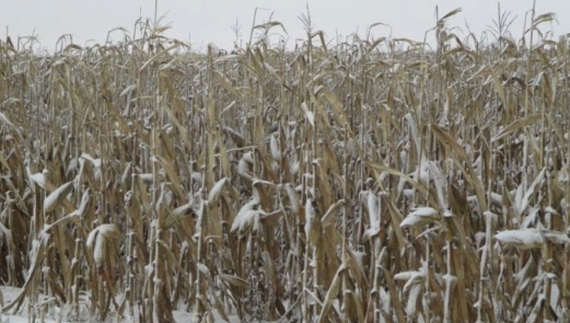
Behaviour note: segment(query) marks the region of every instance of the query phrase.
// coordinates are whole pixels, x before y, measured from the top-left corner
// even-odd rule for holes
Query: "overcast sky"
[[[299,15],[306,13],[307,3],[316,29],[324,31],[330,41],[338,36],[345,37],[356,32],[363,38],[369,25],[380,22],[391,26],[391,36],[423,40],[425,32],[435,25],[435,6],[439,6],[440,16],[460,6],[464,10],[448,22],[466,31],[466,23],[477,36],[497,19],[497,0],[471,0],[467,1],[447,0],[379,0],[375,1],[353,0],[211,0],[207,1],[189,0],[158,0],[158,16],[163,17],[162,24],[170,24],[173,28],[165,35],[185,41],[190,40],[195,49],[204,49],[208,43],[213,43],[222,48],[231,49],[236,38],[232,27],[237,23],[241,28],[241,37],[247,42],[256,7],[269,9],[258,11],[257,23],[267,22],[273,12],[272,19],[283,23],[288,33],[281,32],[288,40],[288,45],[293,46],[296,39],[302,38],[304,34]],[[13,40],[34,33],[39,36],[42,46],[46,48],[53,48],[60,35],[71,33],[76,44],[83,45],[89,40],[104,42],[108,31],[117,27],[125,27],[132,33],[135,21],[140,17],[153,19],[155,10],[155,0],[95,0],[91,1],[69,0],[0,0],[0,24],[5,26]],[[558,35],[570,33],[570,0],[537,0],[537,14],[556,12],[558,22],[543,26],[543,30],[551,29]],[[522,34],[525,15],[532,7],[533,0],[500,0],[502,10],[510,11],[512,18],[517,17],[510,30],[517,40]],[[390,29],[376,26],[371,33],[377,37],[390,35]]]

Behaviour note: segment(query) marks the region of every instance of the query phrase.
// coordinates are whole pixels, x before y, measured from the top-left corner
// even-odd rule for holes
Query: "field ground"
[[[5,314],[0,316],[0,323],[26,323],[30,322],[25,310],[18,315]],[[4,297],[4,302],[8,304],[15,299],[22,290],[20,288],[8,287],[0,287],[0,290]],[[90,322],[97,322],[95,321],[89,321],[89,317],[85,318],[82,320],[71,320],[62,318],[58,319],[56,318],[57,314],[50,313],[45,316],[53,319],[46,318],[42,321],[45,323],[67,323]],[[176,323],[192,322],[194,317],[193,313],[179,310],[172,311]],[[234,315],[229,315],[230,323],[236,323],[241,321]],[[125,318],[117,321],[125,323],[138,322],[138,320]],[[215,322],[223,322],[217,313],[214,313]],[[108,322],[118,322],[113,319],[109,318]],[[38,317],[37,322],[42,322]]]

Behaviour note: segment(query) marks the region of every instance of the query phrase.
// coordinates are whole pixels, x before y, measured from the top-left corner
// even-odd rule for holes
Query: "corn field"
[[[210,46],[205,54],[192,53],[183,42],[162,36],[167,27],[150,27],[141,22],[121,43],[90,46],[60,46],[52,56],[35,53],[25,39],[0,42],[0,284],[22,288],[19,296],[9,302],[0,297],[2,314],[24,312],[37,320],[53,315],[55,307],[66,313],[66,321],[107,321],[174,322],[173,310],[193,311],[195,323],[235,318],[244,322],[570,322],[569,214],[570,184],[570,44],[566,36],[554,41],[543,38],[542,25],[554,19],[552,14],[533,15],[524,40],[516,41],[503,30],[504,20],[497,21],[493,42],[459,38],[445,22],[459,10],[439,18],[433,32],[438,40],[435,49],[408,39],[356,38],[330,46],[323,32],[312,30],[307,16],[307,40],[293,51],[270,44],[268,35],[281,24],[275,21],[253,27],[259,37],[247,47],[225,52]]]

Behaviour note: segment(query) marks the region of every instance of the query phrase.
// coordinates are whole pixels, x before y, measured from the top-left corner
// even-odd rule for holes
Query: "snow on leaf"
[[[552,243],[559,244],[566,244],[570,243],[570,239],[566,233],[558,231],[549,230],[545,230],[544,232],[544,236]]]
[[[436,221],[442,218],[437,210],[431,207],[421,207],[415,209],[409,214],[407,216],[400,224],[400,228],[414,227],[428,224]]]
[[[232,224],[230,231],[233,232],[239,230],[240,233],[243,233],[248,228],[253,226],[256,218],[259,218],[259,212],[253,208],[259,204],[259,200],[254,198],[249,202],[242,206],[235,218]]]
[[[72,181],[62,185],[51,193],[45,200],[44,203],[44,208],[46,212],[49,212],[55,209],[66,197],[69,193],[73,187],[73,183]]]
[[[531,229],[512,230],[508,230],[497,233],[494,237],[504,246],[510,246],[515,247],[521,249],[532,249],[541,248],[545,241],[543,236],[538,229],[531,228]]]
[[[208,203],[210,204],[217,203],[218,200],[222,191],[222,190],[227,182],[227,177],[222,178],[222,179],[215,183],[210,192],[208,196]]]
[[[118,228],[115,224],[102,224],[97,227],[89,233],[86,243],[86,246],[92,250],[93,254],[94,260],[97,266],[102,266],[105,259],[107,247],[107,242],[114,238],[118,238],[121,234]]]
[[[270,149],[272,158],[276,161],[279,161],[281,158],[281,151],[280,151],[278,139],[276,135],[271,135],[270,140]]]
[[[300,204],[299,202],[297,193],[295,191],[294,187],[289,183],[288,182],[285,186],[288,198],[290,203],[291,209],[292,210],[294,214],[298,214],[300,210]]]
[[[380,217],[378,205],[378,199],[375,194],[371,191],[368,191],[367,205],[368,209],[370,224],[372,230],[375,231],[379,229],[380,223]]]
[[[315,125],[315,119],[314,115],[312,111],[309,111],[307,104],[304,101],[301,105],[302,110],[305,112],[305,115],[310,124],[314,127]]]
[[[538,190],[544,181],[545,177],[546,168],[543,168],[539,174],[535,179],[526,192],[519,205],[518,204],[519,208],[518,210],[520,215],[527,208],[530,202],[530,199],[534,192]]]

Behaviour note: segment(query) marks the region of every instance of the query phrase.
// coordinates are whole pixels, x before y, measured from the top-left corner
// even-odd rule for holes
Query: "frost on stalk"
[[[313,207],[312,206],[312,201],[309,197],[306,201],[305,208],[305,233],[308,238],[310,236],[311,226],[314,216],[315,216]]]
[[[311,198],[307,198],[305,206],[305,231],[307,239],[313,244],[316,244],[320,236],[320,220],[317,216],[316,212],[312,204],[313,202]]]
[[[411,318],[416,318],[417,316],[418,309],[417,308],[418,301],[419,301],[422,294],[422,288],[423,286],[419,284],[414,284],[411,288],[405,310],[408,317]]]
[[[200,201],[200,206],[197,212],[197,220],[195,226],[195,233],[193,237],[196,239],[199,239],[202,230],[203,220],[204,216],[207,211],[207,201]]]
[[[378,204],[379,202],[378,198],[376,196],[372,191],[368,191],[368,197],[367,201],[369,214],[369,218],[371,227],[375,229],[379,228],[380,217]]]
[[[376,235],[377,235],[380,229],[380,220],[379,201],[378,197],[369,189],[367,196],[367,206],[369,217],[370,228],[366,230],[364,234],[364,238],[367,239]]]
[[[294,187],[289,183],[288,182],[285,186],[288,198],[289,198],[290,205],[292,210],[295,215],[299,213],[300,209],[300,205],[298,199],[297,193],[296,193]]]

